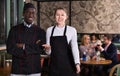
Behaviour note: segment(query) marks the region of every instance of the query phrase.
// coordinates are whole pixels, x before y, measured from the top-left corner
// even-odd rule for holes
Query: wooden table
[[[49,58],[50,56],[49,55],[45,55],[41,54],[40,57],[43,58]]]
[[[45,59],[49,59],[51,57],[48,55],[40,55],[40,57],[41,67],[43,67],[43,64]]]
[[[110,60],[98,60],[100,61],[92,60],[88,60],[86,61],[80,60],[81,64],[92,65],[107,65],[112,63],[112,61]]]
[[[89,71],[90,75],[90,76],[94,76],[92,75],[95,74],[96,67],[103,67],[108,65],[112,63],[112,61],[110,60],[98,60],[100,61],[94,60],[89,60],[85,61],[81,60],[80,59],[81,65],[85,66],[83,65],[87,65],[87,68],[88,66],[90,73]],[[96,73],[97,75],[98,76],[99,74],[100,73]]]

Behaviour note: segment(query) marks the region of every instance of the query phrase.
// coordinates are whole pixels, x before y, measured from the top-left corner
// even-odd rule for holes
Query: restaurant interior
[[[35,23],[40,27],[46,31],[48,27],[54,25],[54,9],[58,7],[63,7],[67,9],[69,16],[67,21],[67,25],[74,27],[77,31],[77,36],[78,46],[82,45],[81,44],[81,39],[84,34],[90,35],[91,36],[93,34],[97,35],[101,41],[102,43],[104,34],[111,34],[113,38],[112,41],[115,45],[117,48],[117,55],[119,62],[117,66],[113,66],[109,72],[109,76],[120,76],[120,34],[120,0],[0,0],[0,20],[1,18],[0,25],[0,76],[9,76],[10,74],[11,69],[12,57],[11,55],[7,53],[6,48],[6,42],[9,32],[9,31],[11,28],[12,27],[23,21],[22,11],[23,9],[24,3],[26,3],[30,2],[34,4],[36,8],[37,12],[36,14]],[[41,56],[40,60],[42,68],[42,76],[48,76],[49,60],[49,56],[45,53],[44,52]],[[98,74],[94,73],[94,69],[93,69],[91,69],[92,71],[92,72],[91,76],[98,76]],[[94,68],[94,66],[93,65],[97,66],[102,64],[95,63],[97,64],[89,64],[88,65],[92,66],[92,68]],[[81,67],[81,71],[79,75],[77,76],[84,76],[82,69]],[[87,65],[87,64],[81,61],[81,66]],[[114,75],[110,74],[113,72],[114,69]]]

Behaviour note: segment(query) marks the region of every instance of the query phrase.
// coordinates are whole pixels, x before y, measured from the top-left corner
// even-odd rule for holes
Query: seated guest
[[[112,63],[109,65],[102,68],[104,68],[103,71],[104,69],[106,73],[107,73],[109,69],[115,65],[118,61],[117,56],[117,49],[115,45],[111,42],[112,38],[112,35],[108,34],[106,35],[104,35],[103,40],[104,40],[104,44],[101,46],[97,46],[97,47],[100,51],[103,57],[108,60],[112,60]]]
[[[81,44],[79,48],[80,50],[80,56],[83,57],[83,55],[85,52],[88,60],[88,57],[94,59],[96,55],[95,50],[96,49],[92,48],[90,43],[91,41],[90,40],[90,36],[88,35],[83,35],[81,42]],[[87,66],[81,66],[82,70],[81,71],[81,75],[83,73],[84,76],[92,76],[90,68],[91,70],[91,67]]]
[[[93,34],[91,36],[91,43],[95,48],[98,44],[102,44],[100,40],[97,35]]]
[[[97,46],[102,45],[102,43],[98,36],[99,35],[93,34],[91,36],[91,44],[92,48],[95,48],[96,54],[99,53]],[[97,59],[95,56],[94,59]]]
[[[81,44],[79,48],[80,49],[80,53],[81,55],[80,56],[82,57],[84,52],[86,52],[86,55],[90,56],[91,58],[95,58],[94,57],[96,53],[95,52],[95,48],[92,47],[90,43],[91,41],[90,40],[90,36],[88,35],[83,35],[81,42]]]

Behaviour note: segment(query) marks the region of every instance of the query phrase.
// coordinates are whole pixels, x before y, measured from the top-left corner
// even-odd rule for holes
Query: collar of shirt
[[[33,21],[31,24],[27,24],[24,20],[24,26],[25,26],[29,28],[35,23]]]
[[[106,51],[109,46],[111,43],[110,41],[105,47],[104,50]]]
[[[61,26],[56,25],[56,27],[60,29],[64,29],[65,27],[65,25]]]
[[[58,27],[56,24],[56,29],[60,31],[64,31],[65,26],[61,27]]]

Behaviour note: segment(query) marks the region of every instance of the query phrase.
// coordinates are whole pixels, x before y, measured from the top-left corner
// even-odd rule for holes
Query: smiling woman
[[[67,13],[65,8],[61,7],[57,8],[56,9],[54,12],[54,16],[56,24],[55,25],[48,28],[46,34],[46,40],[47,44],[43,46],[48,48],[46,48],[46,50],[50,55],[51,53],[50,60],[51,60],[50,65],[49,75],[47,76],[77,76],[77,73],[81,72],[80,71],[80,65],[79,67],[80,63],[79,54],[77,42],[77,33],[75,28],[70,26],[66,25],[66,21],[68,17]]]

